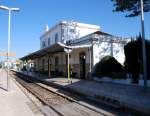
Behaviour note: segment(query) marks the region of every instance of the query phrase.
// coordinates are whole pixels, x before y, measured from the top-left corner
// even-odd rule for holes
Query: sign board
[[[68,49],[64,48],[64,51],[67,53],[71,53],[72,51],[72,49]]]
[[[8,52],[0,52],[0,56],[16,56],[16,53],[12,52],[9,52],[9,55]]]

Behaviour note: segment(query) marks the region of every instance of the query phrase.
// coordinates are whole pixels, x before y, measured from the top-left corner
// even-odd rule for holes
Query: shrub
[[[114,78],[124,78],[126,77],[124,73],[123,75],[123,67],[114,57],[110,56],[105,56],[105,57],[101,59],[101,61],[96,64],[94,70],[93,74],[96,76],[100,77],[107,76]]]

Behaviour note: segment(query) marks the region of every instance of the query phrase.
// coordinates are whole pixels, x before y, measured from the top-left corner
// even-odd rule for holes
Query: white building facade
[[[109,55],[114,56],[122,65],[124,61],[124,45],[130,40],[128,39],[114,36],[104,32],[100,31],[100,26],[93,25],[89,24],[87,24],[71,21],[62,21],[59,23],[51,28],[46,30],[46,31],[40,38],[40,50],[37,51],[26,56],[20,59],[25,60],[34,63],[34,70],[38,72],[47,72],[45,73],[49,75],[50,78],[52,75],[60,75],[67,76],[68,72],[68,62],[72,69],[74,76],[83,79],[88,78],[88,76],[91,72],[94,65],[100,61],[104,56]],[[65,51],[65,49],[70,49],[71,51],[69,54],[69,58],[68,60],[68,55]]]
[[[47,28],[45,33],[44,31],[44,33],[40,38],[40,48],[42,49],[52,45],[58,42],[66,43],[69,40],[79,39],[80,38],[91,33],[95,32],[100,30],[100,27],[95,25],[81,23],[73,21],[62,21],[60,22],[53,27],[47,30]]]

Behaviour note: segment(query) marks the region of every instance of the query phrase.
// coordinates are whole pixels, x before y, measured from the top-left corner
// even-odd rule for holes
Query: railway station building
[[[20,59],[25,62],[25,64],[28,70],[32,71],[46,74],[48,77],[57,76],[66,76],[70,74],[70,70],[72,73],[73,77],[84,79],[87,79],[96,63],[98,63],[104,56],[109,55],[113,56],[114,57],[122,64],[123,64],[125,56],[124,55],[124,46],[129,40],[130,39],[115,36],[104,32],[102,31],[101,30],[100,26],[82,23],[81,23],[74,21],[61,21],[53,27],[49,29],[47,26],[45,31],[40,38],[40,49],[21,58]]]

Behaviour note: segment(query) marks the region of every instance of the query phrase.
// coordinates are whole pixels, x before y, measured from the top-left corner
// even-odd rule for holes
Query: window
[[[45,40],[44,42],[43,40],[42,45],[43,48],[46,47]]]
[[[70,29],[69,31],[70,33],[74,33],[75,31],[75,29]]]
[[[56,33],[55,36],[55,43],[59,42],[58,41],[58,33]]]
[[[64,38],[64,31],[65,33],[64,29],[61,29],[62,38],[63,36]]]
[[[48,40],[48,45],[52,44],[49,42],[51,41],[49,37]]]
[[[64,29],[61,29],[62,34],[64,34]]]

